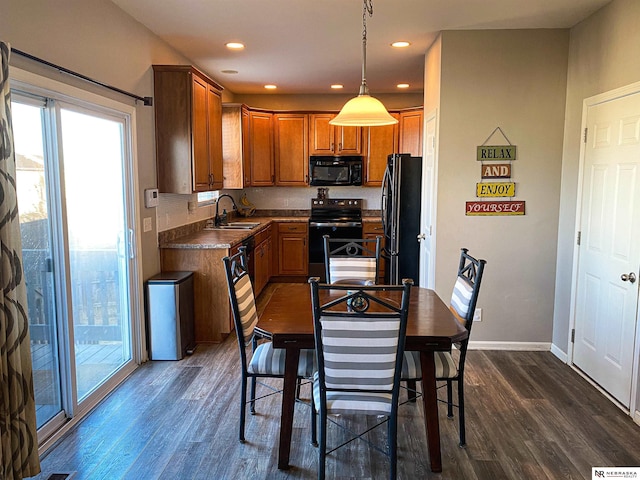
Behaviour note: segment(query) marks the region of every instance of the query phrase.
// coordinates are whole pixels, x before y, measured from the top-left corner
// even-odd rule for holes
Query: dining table
[[[297,384],[297,367],[299,360],[300,350],[314,348],[314,327],[310,288],[309,284],[282,284],[276,286],[262,311],[256,329],[261,334],[272,339],[273,347],[286,350],[283,392],[281,413],[278,458],[278,469],[285,470],[289,468],[290,452]],[[424,407],[424,419],[431,472],[442,472],[442,467],[434,355],[434,351],[449,351],[454,343],[460,342],[468,337],[468,332],[455,318],[447,306],[433,290],[415,286],[411,288],[406,334],[405,351],[419,351],[422,371],[422,396]],[[320,302],[328,301],[327,297],[320,296]],[[392,295],[392,292],[381,292],[382,295]]]

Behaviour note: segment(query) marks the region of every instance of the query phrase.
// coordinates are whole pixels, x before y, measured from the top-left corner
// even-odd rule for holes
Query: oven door
[[[328,235],[333,238],[358,239],[362,238],[362,222],[334,222],[328,221],[316,222],[312,220],[309,224],[309,277],[319,277],[324,283],[326,279],[324,260],[324,245],[323,236]]]

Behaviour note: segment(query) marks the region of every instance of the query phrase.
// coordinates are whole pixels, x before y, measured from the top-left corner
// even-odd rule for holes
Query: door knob
[[[634,284],[637,278],[634,272],[630,272],[629,274],[622,274],[621,276],[621,280],[624,281],[628,281]]]
[[[417,236],[417,240],[420,241],[425,240],[426,237],[424,233],[422,234],[418,234]]]

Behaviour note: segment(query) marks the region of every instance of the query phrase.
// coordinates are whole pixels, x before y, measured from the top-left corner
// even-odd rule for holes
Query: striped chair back
[[[400,315],[378,316],[371,315],[356,317],[346,316],[321,316],[321,347],[324,360],[324,372],[325,384],[328,389],[369,390],[392,391],[400,333]]]
[[[361,285],[377,283],[380,262],[381,242],[381,237],[362,239],[351,239],[331,238],[326,234],[324,238],[324,248],[326,283],[348,282]]]
[[[330,278],[330,283],[334,283],[351,279],[360,279],[365,282],[368,282],[372,284],[376,283],[378,271],[376,258],[358,257],[335,257],[330,260],[329,266]]]
[[[470,333],[473,320],[484,269],[486,261],[481,259],[479,260],[468,254],[468,249],[462,247],[457,276],[453,290],[450,305],[450,309],[456,317],[465,327]]]
[[[244,338],[244,342],[247,346],[252,339],[255,327],[258,322],[258,318],[253,290],[249,276],[246,272],[236,280],[234,287],[238,309],[238,318],[239,322],[236,322],[236,330],[241,331]]]

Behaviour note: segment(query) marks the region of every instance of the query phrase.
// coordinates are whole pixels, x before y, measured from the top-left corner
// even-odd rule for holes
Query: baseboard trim
[[[564,352],[558,347],[554,344],[551,344],[551,353],[552,353],[559,359],[564,363],[568,363],[568,354]]]
[[[512,342],[490,341],[470,341],[468,345],[468,349],[477,350],[495,350],[518,351],[550,351],[551,347],[551,343],[543,342]]]

